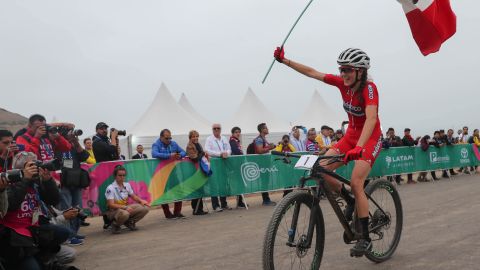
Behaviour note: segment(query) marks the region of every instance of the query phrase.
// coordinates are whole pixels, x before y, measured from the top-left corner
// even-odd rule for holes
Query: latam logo
[[[399,156],[386,156],[385,160],[387,164],[387,167],[389,167],[394,164],[397,163],[402,162],[402,163],[406,162],[410,162],[414,160],[414,156],[412,155],[401,155]]]

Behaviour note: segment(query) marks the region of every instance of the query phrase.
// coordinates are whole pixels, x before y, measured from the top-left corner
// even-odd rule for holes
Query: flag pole
[[[309,2],[299,16],[291,28],[281,45],[281,47],[283,47],[290,35],[300,19],[313,1],[314,0],[310,0]],[[274,58],[267,72],[262,81],[262,85],[264,83],[270,72],[276,60]]]

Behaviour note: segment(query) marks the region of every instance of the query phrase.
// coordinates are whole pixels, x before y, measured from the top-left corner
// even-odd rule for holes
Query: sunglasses
[[[221,130],[221,128],[219,127],[215,127],[211,129],[215,130]]]
[[[166,140],[172,140],[172,137],[165,137]]]
[[[125,174],[117,174],[118,177],[125,177],[127,175]]]
[[[357,68],[347,67],[339,67],[339,72],[342,73],[351,73],[356,70],[358,70]]]

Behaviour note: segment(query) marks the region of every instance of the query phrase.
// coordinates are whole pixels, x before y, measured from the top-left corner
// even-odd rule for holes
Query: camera
[[[118,136],[126,136],[126,130],[117,130],[118,132]],[[114,128],[110,128],[112,129],[110,131],[112,132],[117,129]]]
[[[18,151],[20,152],[25,151],[25,145],[21,144],[17,144],[15,140],[11,142],[13,143],[12,144],[16,145],[18,147]]]
[[[47,125],[44,127],[46,128],[46,132],[50,134],[57,134],[59,131],[59,127]]]
[[[63,166],[63,161],[60,159],[54,159],[52,160],[43,162],[38,160],[34,161],[36,166],[39,168],[41,168],[50,171],[54,171],[61,170]]]
[[[85,220],[88,216],[85,214],[81,208],[77,206],[78,207],[73,207],[78,210],[77,218],[78,218],[83,221],[85,221]]]
[[[76,129],[78,130],[73,130],[72,133],[76,136],[82,136],[83,135],[83,131],[80,129]]]
[[[22,177],[23,179],[23,174],[22,170],[16,169],[12,169],[14,170],[8,170],[5,172],[0,173],[0,177],[3,178],[4,178],[10,183],[15,183],[21,181]]]

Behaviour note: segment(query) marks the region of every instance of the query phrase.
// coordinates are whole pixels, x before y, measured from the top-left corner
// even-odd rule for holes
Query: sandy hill
[[[29,119],[25,117],[16,113],[13,113],[1,108],[0,109],[0,129],[5,129],[9,130],[14,133],[20,129],[26,126]]]

